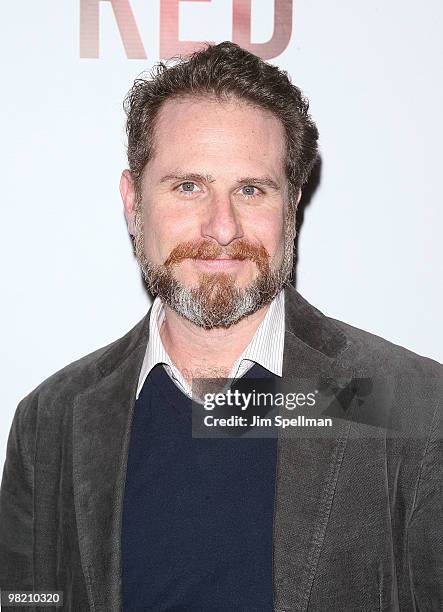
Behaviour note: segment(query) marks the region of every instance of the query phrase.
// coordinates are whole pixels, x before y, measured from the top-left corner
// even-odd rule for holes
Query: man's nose
[[[221,245],[226,246],[236,239],[243,237],[243,229],[239,217],[238,210],[235,209],[235,205],[228,196],[214,196],[208,208],[207,214],[201,225],[201,235],[205,238],[211,238],[215,240]]]

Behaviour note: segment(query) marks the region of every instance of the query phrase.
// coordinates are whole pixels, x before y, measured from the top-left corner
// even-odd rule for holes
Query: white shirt
[[[236,379],[242,377],[256,362],[277,376],[282,377],[285,324],[285,317],[284,290],[282,289],[272,302],[263,320],[260,324],[250,342],[242,354],[235,362],[227,378]],[[165,349],[159,332],[165,316],[163,303],[158,295],[154,300],[152,307],[149,324],[149,340],[140,373],[137,390],[136,398],[138,398],[146,379],[153,367],[159,363],[163,364],[167,372],[175,383],[192,400],[192,390],[178,369],[171,360]]]

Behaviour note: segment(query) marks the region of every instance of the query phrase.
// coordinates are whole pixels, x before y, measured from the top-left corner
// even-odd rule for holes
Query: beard
[[[176,245],[163,265],[151,263],[145,255],[145,242],[141,206],[138,206],[135,219],[134,251],[145,281],[150,292],[154,297],[158,295],[169,307],[189,321],[204,329],[221,328],[228,328],[270,303],[291,278],[293,265],[295,229],[295,212],[289,207],[285,223],[283,256],[281,264],[275,269],[271,268],[270,257],[264,246],[258,246],[246,240],[240,239],[225,248],[211,241],[186,242]],[[224,257],[239,260],[251,260],[257,265],[258,276],[244,288],[236,286],[235,275],[224,272],[201,272],[197,287],[186,287],[173,274],[174,266],[185,259],[213,259]]]

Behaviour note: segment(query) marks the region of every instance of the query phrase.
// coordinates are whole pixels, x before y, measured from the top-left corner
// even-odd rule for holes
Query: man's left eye
[[[252,185],[242,186],[243,195],[250,198],[255,197],[259,194],[256,193],[257,188],[254,186]]]

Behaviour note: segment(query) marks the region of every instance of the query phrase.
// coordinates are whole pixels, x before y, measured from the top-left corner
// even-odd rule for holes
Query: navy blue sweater
[[[273,610],[272,569],[272,532],[277,442],[276,438],[232,438],[206,439],[192,438],[192,402],[174,383],[160,364],[150,372],[135,406],[131,434],[123,508],[122,545],[123,612],[151,611],[216,612],[222,611],[265,612]],[[256,364],[246,373],[245,377],[270,376],[269,372]]]

